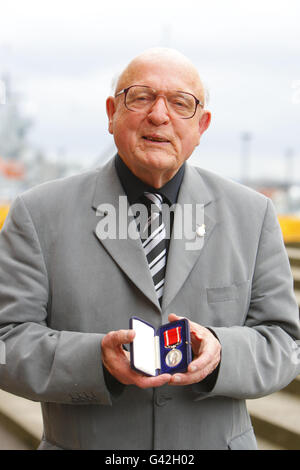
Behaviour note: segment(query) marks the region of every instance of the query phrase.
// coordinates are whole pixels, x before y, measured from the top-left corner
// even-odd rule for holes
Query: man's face
[[[210,121],[210,112],[202,110],[198,105],[195,116],[190,119],[183,119],[170,115],[164,98],[159,97],[148,112],[131,111],[126,108],[124,102],[124,93],[115,98],[111,97],[107,99],[107,112],[109,119],[109,131],[113,134],[119,154],[126,164],[136,176],[155,187],[160,187],[173,177],[185,160],[187,160],[199,142],[201,134],[206,130]],[[176,90],[185,91],[191,93],[203,102],[203,90],[199,79],[195,72],[188,67],[173,61],[155,61],[141,61],[130,69],[120,81],[117,91],[132,85],[147,85],[157,90],[162,94],[168,91]]]

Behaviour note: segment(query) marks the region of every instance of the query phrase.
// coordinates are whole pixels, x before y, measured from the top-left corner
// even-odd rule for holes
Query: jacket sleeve
[[[293,290],[293,280],[287,255],[282,238],[281,231],[272,202],[268,201],[262,226],[255,264],[249,309],[244,326],[220,327],[212,327],[222,346],[222,356],[217,379],[211,394],[240,398],[255,398],[272,393],[284,387],[300,373],[299,342],[300,337],[299,322],[299,310]]]
[[[107,389],[101,359],[101,342],[103,335],[70,331],[57,331],[47,327],[47,310],[49,291],[49,280],[40,243],[29,213],[21,197],[18,197],[13,204],[0,235],[0,337],[2,356],[0,363],[0,387],[9,392],[32,400],[64,403],[89,404],[93,403],[107,405],[111,405],[111,396]]]

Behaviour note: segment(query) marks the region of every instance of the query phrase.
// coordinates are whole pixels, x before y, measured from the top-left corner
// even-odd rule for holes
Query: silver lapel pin
[[[206,231],[206,229],[205,224],[201,224],[203,225],[197,227],[196,232],[199,237],[203,237],[205,235]]]

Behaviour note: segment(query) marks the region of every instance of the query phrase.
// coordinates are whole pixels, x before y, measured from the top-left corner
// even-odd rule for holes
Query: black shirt
[[[168,181],[165,185],[158,189],[152,187],[148,185],[135,176],[123,161],[119,155],[117,154],[115,158],[115,164],[117,173],[124,190],[127,196],[130,205],[137,203],[141,203],[144,192],[147,192],[159,194],[163,197],[163,202],[169,205],[170,207],[177,202],[177,198],[184,174],[185,168],[185,162],[180,168],[171,180]],[[162,213],[163,219],[165,224],[166,232],[165,246],[168,253],[174,218],[174,211],[170,210],[168,217],[164,217],[164,213]]]
[[[149,192],[161,194],[166,202],[171,205],[177,202],[178,193],[183,179],[185,168],[185,162],[171,180],[166,183],[165,185],[158,189],[151,187],[136,177],[126,165],[117,153],[115,161],[116,170],[129,202],[131,205],[137,202],[144,192]]]

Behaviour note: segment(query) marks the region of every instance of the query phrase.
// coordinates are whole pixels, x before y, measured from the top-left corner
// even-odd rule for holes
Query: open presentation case
[[[192,359],[189,324],[187,319],[183,319],[162,325],[157,330],[149,323],[137,317],[134,316],[130,318],[129,328],[135,330],[136,335],[132,343],[130,343],[130,353],[131,367],[135,370],[150,376],[156,376],[160,374],[167,373],[172,374],[186,372],[188,365]]]

